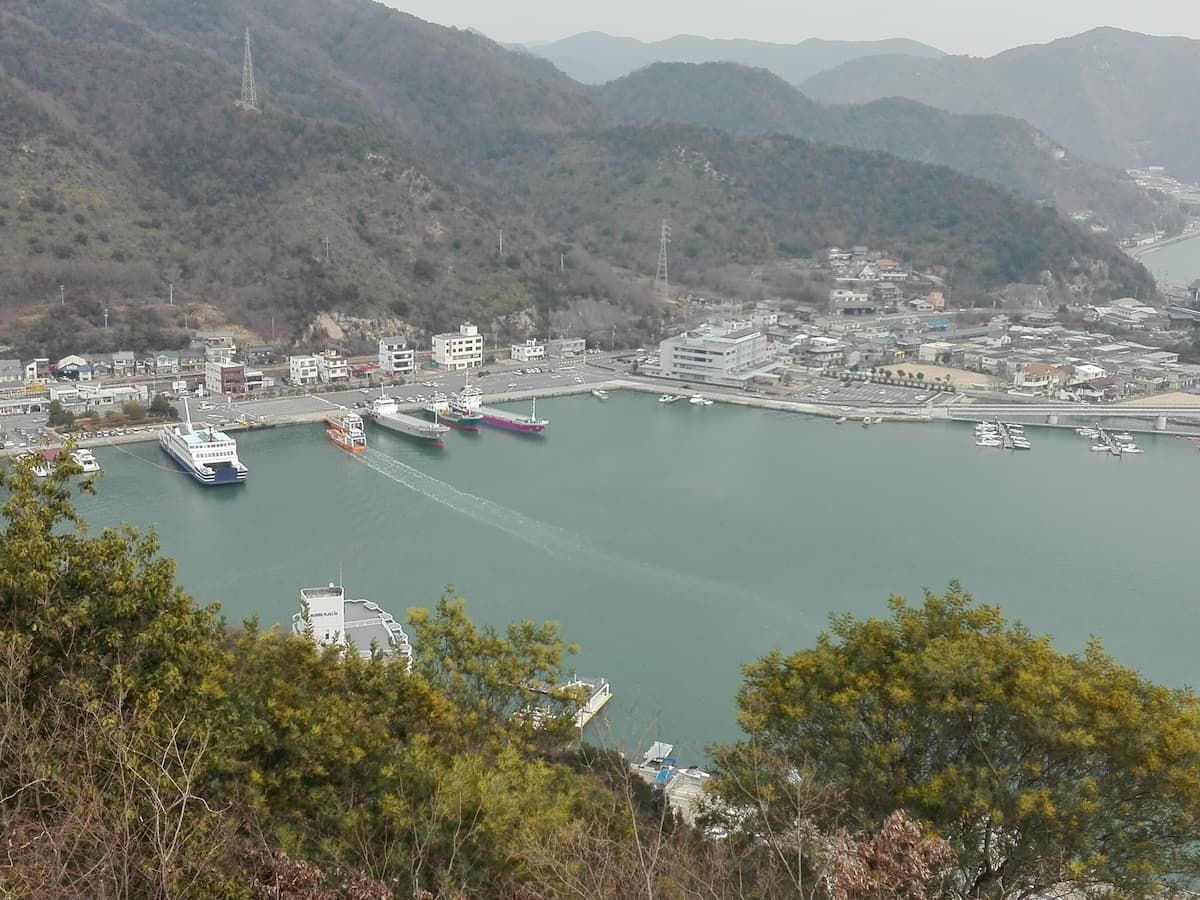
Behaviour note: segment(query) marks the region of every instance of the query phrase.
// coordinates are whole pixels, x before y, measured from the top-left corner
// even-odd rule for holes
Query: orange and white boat
[[[326,433],[334,444],[350,452],[361,452],[366,450],[366,437],[362,418],[353,412],[342,411],[331,415],[326,418],[327,428]]]

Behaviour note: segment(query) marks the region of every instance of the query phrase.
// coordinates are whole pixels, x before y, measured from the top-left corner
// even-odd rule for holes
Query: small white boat
[[[1092,452],[1109,452],[1110,448],[1106,445],[1094,445],[1090,448]]]
[[[1088,427],[1080,427],[1075,429],[1075,433],[1080,436],[1089,437],[1096,437],[1100,434],[1097,429]]]
[[[835,420],[835,424],[843,424],[848,421],[847,416],[842,416]]]
[[[998,440],[982,439],[976,441],[976,446],[983,447],[990,447],[997,448],[1002,447],[1002,443]]]
[[[1114,440],[1128,442],[1135,440],[1134,436],[1132,434],[1125,432],[1111,434]]]
[[[101,467],[91,451],[85,448],[82,448],[71,451],[71,459],[79,466],[83,473],[92,473],[100,471]]]
[[[667,394],[663,394],[658,398],[658,402],[664,404],[670,403],[674,401],[673,395]]]
[[[1139,448],[1132,444],[1130,444],[1121,448],[1122,454],[1139,454],[1144,452],[1143,449]]]
[[[601,400],[605,400],[609,399],[609,394],[606,390],[600,389],[593,389],[591,392],[594,397]]]
[[[689,402],[694,405],[700,406],[705,405],[705,398],[701,394],[697,393],[689,397]]]

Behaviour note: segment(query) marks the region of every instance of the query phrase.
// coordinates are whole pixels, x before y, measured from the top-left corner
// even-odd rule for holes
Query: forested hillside
[[[1021,120],[999,115],[959,115],[898,98],[881,99],[860,106],[818,104],[770,72],[724,63],[700,65],[656,64],[603,87],[597,96],[611,114],[627,122],[681,122],[752,134],[786,133],[821,142],[889,153],[905,159],[949,167],[959,172],[1003,185],[1030,199],[1051,202],[1063,213],[1093,211],[1092,223],[1108,227],[1116,237],[1155,227],[1181,228],[1183,216],[1170,198],[1153,196],[1137,187],[1125,174],[1068,154],[1064,158],[1056,141]]]
[[[471,315],[502,338],[546,329],[549,312],[587,297],[633,322],[655,318],[650,290],[657,222],[668,217],[690,236],[679,274],[703,291],[722,267],[815,251],[827,243],[867,242],[899,249],[918,267],[966,272],[981,289],[1042,276],[1087,277],[1097,293],[1149,292],[1149,277],[1112,248],[983,184],[874,154],[798,150],[799,144],[713,135],[736,179],[698,204],[692,179],[657,175],[665,145],[696,143],[696,131],[626,128],[609,132],[609,115],[586,90],[541,60],[504,49],[477,35],[431,25],[386,7],[357,0],[183,4],[167,0],[120,0],[104,5],[55,0],[16,0],[0,10],[0,97],[9,123],[0,139],[0,289],[9,340],[24,352],[57,353],[181,341],[186,321],[224,319],[288,342],[311,334],[321,312],[361,321],[364,332],[442,330]],[[238,110],[243,29],[253,34],[260,113]],[[804,183],[823,185],[818,200],[789,196],[775,181],[797,175],[796,159],[805,160]],[[1004,236],[1010,232],[1043,237],[1030,256]],[[882,210],[871,191],[882,179],[897,202]],[[959,210],[987,210],[966,219],[982,230],[963,237]],[[174,284],[176,308],[164,307],[168,284]],[[112,329],[101,330],[103,308],[111,308]],[[57,305],[59,284],[72,303]],[[604,199],[619,187],[620,203]]]

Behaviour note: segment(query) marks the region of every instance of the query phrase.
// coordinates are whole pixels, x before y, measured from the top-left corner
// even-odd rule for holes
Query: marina
[[[1035,437],[1037,466],[1001,464],[1000,454],[979,453],[963,439],[973,428],[956,423],[836,429],[820,419],[718,403],[700,414],[663,410],[659,393],[614,392],[606,404],[585,396],[537,401],[556,425],[552,442],[456,438],[448,454],[380,428],[365,453],[331,454],[323,424],[240,433],[237,446],[256,476],[239,491],[203,491],[160,464],[152,443],[94,449],[104,471],[97,496],[79,498],[80,511],[94,529],[122,522],[157,529],[165,553],[178,561],[180,584],[201,602],[219,601],[231,625],[255,614],[266,624],[292,621],[297,595],[280,584],[324,584],[341,561],[358,596],[373,598],[401,620],[409,606],[432,606],[450,582],[477,621],[499,627],[520,619],[553,620],[583,652],[569,664],[580,671],[605,673],[620,689],[587,728],[593,739],[643,747],[647,735],[669,735],[690,761],[702,762],[704,743],[736,737],[734,706],[740,665],[776,648],[809,647],[832,613],[883,615],[891,592],[919,601],[922,586],[938,589],[952,578],[1067,650],[1080,650],[1094,633],[1119,660],[1171,685],[1197,681],[1192,649],[1200,634],[1192,609],[1191,522],[1200,499],[1193,442],[1162,436],[1138,436],[1155,465],[1113,465],[1070,428],[1041,428]],[[1122,530],[1120,553],[1096,553],[1110,544],[1117,515],[1154,527]],[[863,524],[885,511],[896,520],[885,538],[869,536]],[[820,465],[797,466],[798,453]],[[245,535],[268,536],[254,546]]]

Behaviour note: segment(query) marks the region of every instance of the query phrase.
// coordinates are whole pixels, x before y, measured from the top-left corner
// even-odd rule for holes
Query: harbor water
[[[423,447],[368,425],[369,450],[353,456],[331,445],[320,424],[239,435],[239,454],[251,471],[246,485],[208,490],[183,477],[151,443],[98,449],[105,472],[97,497],[79,500],[92,528],[124,522],[157,529],[164,553],[178,560],[178,580],[200,603],[219,601],[230,623],[255,615],[264,623],[289,623],[301,588],[338,580],[340,570],[349,596],[370,598],[399,617],[410,607],[429,606],[452,583],[477,620],[498,626],[522,618],[555,620],[582,651],[573,664],[580,674],[608,677],[615,695],[594,738],[638,747],[660,738],[676,744],[685,764],[700,759],[707,741],[734,739],[739,667],[776,647],[789,651],[811,646],[832,612],[887,616],[886,600],[893,591],[918,601],[922,587],[940,590],[952,579],[1072,652],[1096,634],[1118,660],[1173,686],[1197,683],[1194,527],[1200,496],[1196,445],[1173,437],[1142,438],[1143,456],[1122,458],[1088,452],[1091,442],[1064,431],[1030,429],[1031,453],[976,448],[970,424],[837,426],[831,420],[727,406],[661,405],[649,396],[615,392],[607,403],[586,397],[542,401],[537,412],[551,423],[543,439],[490,430],[448,435],[445,450]]]
[[[1188,286],[1200,277],[1200,235],[1193,238],[1164,246],[1141,255],[1138,259],[1160,283]]]

